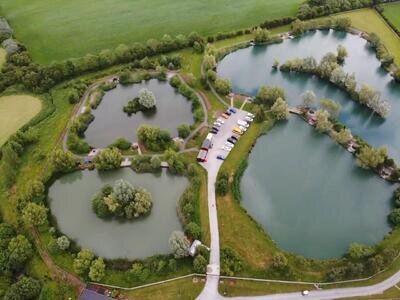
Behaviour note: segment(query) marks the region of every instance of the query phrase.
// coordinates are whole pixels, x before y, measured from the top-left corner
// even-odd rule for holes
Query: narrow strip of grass
[[[204,286],[204,278],[186,278],[166,283],[130,291],[120,291],[125,295],[132,299],[151,300],[160,300],[191,299],[195,299],[200,293]]]
[[[2,48],[0,48],[0,69],[1,69],[3,65],[6,61],[6,50]]]
[[[400,2],[393,2],[395,3],[390,3],[383,5],[384,10],[383,13],[384,16],[389,19],[392,24],[399,30],[400,30]]]

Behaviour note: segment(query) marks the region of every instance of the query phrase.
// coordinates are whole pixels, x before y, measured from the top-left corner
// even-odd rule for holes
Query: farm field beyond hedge
[[[383,13],[398,30],[400,30],[400,2],[394,2],[396,3],[392,3],[382,6],[384,7],[384,11]]]
[[[41,107],[41,101],[38,99],[31,96],[25,95],[14,95],[8,96],[0,97],[0,147],[8,138],[8,137],[14,133],[22,126],[35,116],[40,111]]]
[[[141,0],[88,0],[84,1],[74,0],[67,1],[41,0],[30,1],[26,0],[1,0],[0,5],[0,14],[6,17],[15,31],[17,39],[25,44],[36,62],[45,64],[57,60],[61,60],[72,57],[79,57],[89,53],[94,53],[107,48],[114,48],[120,43],[131,44],[137,41],[143,42],[151,38],[159,38],[167,33],[172,35],[185,34],[195,31],[203,35],[207,35],[239,29],[255,25],[267,19],[271,20],[287,16],[294,16],[299,4],[304,0],[235,0],[205,0],[191,1],[179,0],[171,1],[155,0],[151,1]]]

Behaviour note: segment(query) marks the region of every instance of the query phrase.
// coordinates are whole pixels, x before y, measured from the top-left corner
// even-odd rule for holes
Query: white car
[[[219,128],[223,125],[221,123],[215,122],[214,121],[213,126],[214,126],[218,128]]]
[[[249,126],[250,125],[246,122],[242,120],[238,120],[237,123],[238,125],[248,128]]]
[[[220,118],[219,118],[215,121],[222,124],[223,124],[226,122]]]
[[[249,112],[246,114],[247,117],[254,118],[254,114],[253,114]]]
[[[229,142],[225,142],[224,145],[226,147],[232,149],[234,146],[235,145]]]
[[[248,131],[246,130],[248,129],[244,127],[240,125],[239,128],[242,132]]]
[[[233,149],[224,145],[220,148],[223,150],[229,152]]]
[[[245,119],[244,120],[248,122],[253,122],[253,118],[247,116],[243,118]]]

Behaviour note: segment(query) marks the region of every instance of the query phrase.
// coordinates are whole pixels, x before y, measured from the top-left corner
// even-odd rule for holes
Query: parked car
[[[307,290],[303,290],[302,292],[302,296],[307,296],[309,293],[309,291]]]
[[[242,135],[243,134],[242,130],[238,127],[234,127],[236,128],[233,128],[232,132],[236,134]]]
[[[245,118],[244,116],[244,120],[248,122],[253,122],[254,119],[250,117],[246,116]]]
[[[221,149],[226,151],[229,152],[233,149],[225,146],[221,146]]]
[[[214,126],[218,128],[220,128],[222,125],[220,123],[216,122],[214,122],[213,125]]]
[[[221,160],[225,160],[225,156],[221,155],[217,155],[217,159]]]
[[[229,138],[226,140],[232,144],[235,144],[237,141],[231,138]]]
[[[239,126],[244,126],[242,127],[248,128],[249,126],[250,125],[246,122],[242,120],[238,120],[237,123]]]
[[[231,148],[235,147],[233,146],[235,145],[231,143],[227,141],[227,142],[224,143],[224,146]]]
[[[237,127],[243,132],[246,132],[247,130],[248,129],[242,126]]]
[[[228,115],[224,113],[220,116],[226,119],[230,118],[229,117],[229,115]]]
[[[230,138],[235,140],[238,141],[240,137],[239,135],[232,135]]]
[[[225,115],[226,114],[229,116],[232,114],[229,109],[225,111]]]
[[[246,114],[246,116],[254,119],[255,116],[253,116],[255,115],[249,112]]]
[[[222,124],[226,123],[225,122],[223,119],[219,118],[215,121]]]
[[[219,131],[211,129],[210,133],[215,134],[219,133],[217,132]]]
[[[236,113],[238,111],[234,108],[232,107],[228,109],[230,110],[229,111],[232,113]]]
[[[213,125],[212,130],[214,130],[218,132],[219,130],[219,128],[214,126]]]

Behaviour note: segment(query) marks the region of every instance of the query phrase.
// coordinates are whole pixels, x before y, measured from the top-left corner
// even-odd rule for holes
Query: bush
[[[59,249],[63,251],[67,250],[69,248],[70,244],[70,242],[68,238],[64,235],[60,237],[58,237],[56,242]]]
[[[214,83],[216,91],[220,94],[226,96],[224,95],[228,95],[232,90],[232,84],[229,79],[225,79],[217,78]]]
[[[195,239],[199,240],[201,237],[201,230],[200,226],[197,223],[191,222],[185,227],[185,232],[186,234],[194,239]]]
[[[183,124],[179,125],[177,129],[178,129],[178,133],[179,137],[183,138],[183,139],[187,138],[190,134],[191,130],[190,131],[190,126],[186,124]]]
[[[220,171],[219,171],[216,183],[216,194],[220,196],[225,196],[229,190],[229,175],[226,170],[222,170]]]
[[[155,152],[164,150],[168,148],[171,144],[171,137],[168,131],[159,129],[161,128],[148,125],[142,125],[138,128],[137,132],[139,140],[145,145],[145,147],[151,151],[155,151]]]
[[[393,209],[389,216],[389,221],[390,221],[392,225],[396,226],[400,225],[400,208],[396,208],[394,209]]]
[[[241,258],[236,252],[236,251],[229,247],[223,247],[221,251],[221,273],[224,275],[229,276],[233,276],[242,270],[243,266],[243,263]]]
[[[121,137],[114,142],[114,143],[107,147],[112,148],[117,148],[121,150],[129,150],[131,147],[131,143],[125,139]]]
[[[207,264],[208,264],[207,260],[201,255],[197,255],[193,261],[193,268],[196,273],[198,273],[202,274],[206,273]]]
[[[105,149],[100,151],[96,156],[94,160],[94,164],[97,169],[100,170],[109,170],[119,168],[123,159],[121,152],[117,149],[116,148],[113,148],[109,149]]]

